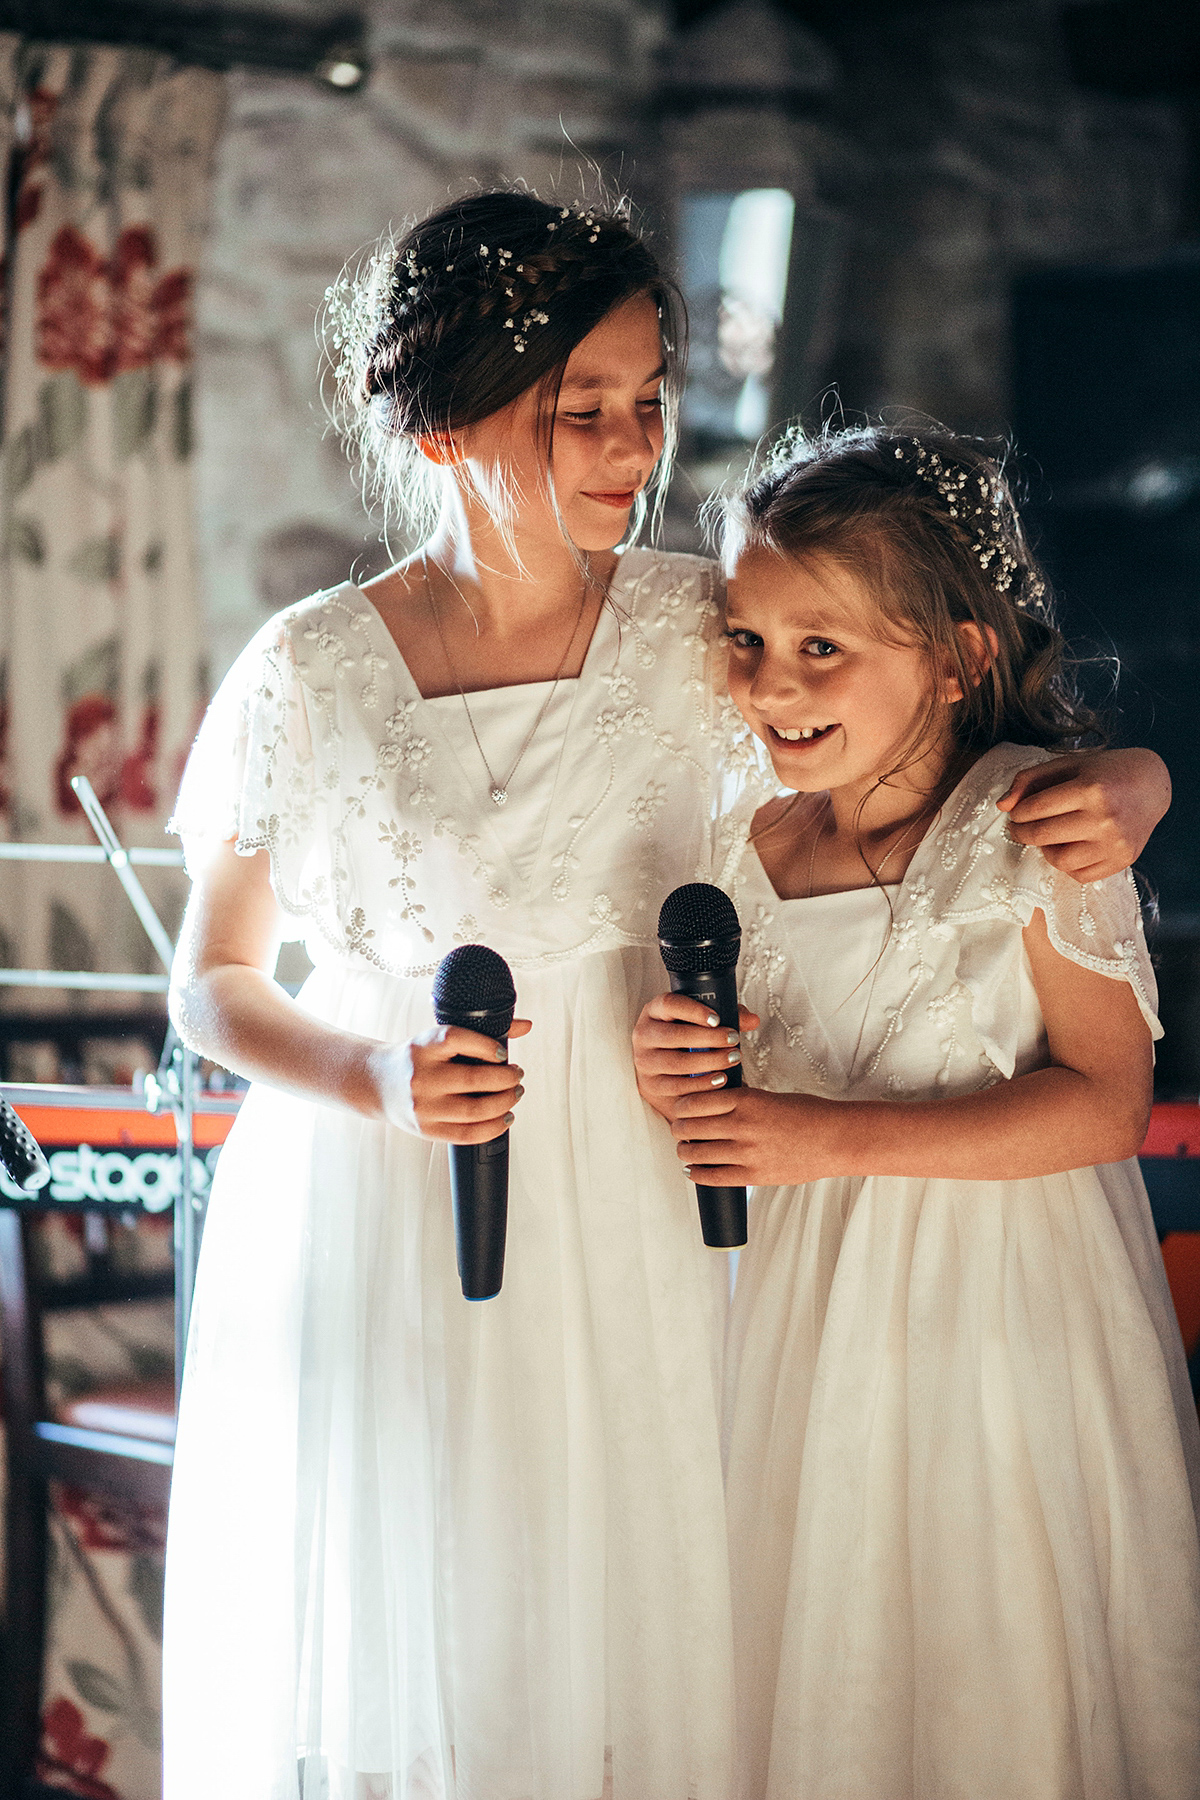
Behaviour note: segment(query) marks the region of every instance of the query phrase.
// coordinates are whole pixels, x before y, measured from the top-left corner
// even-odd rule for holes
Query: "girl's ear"
[[[986,673],[998,651],[999,645],[998,635],[992,627],[971,620],[957,623],[956,627],[960,640],[963,660],[970,675],[972,687],[978,685]],[[959,676],[948,670],[942,697],[949,704],[965,698]]]
[[[437,433],[417,436],[415,440],[418,448],[423,456],[431,462],[440,466],[454,466],[464,461],[464,453],[449,434]]]

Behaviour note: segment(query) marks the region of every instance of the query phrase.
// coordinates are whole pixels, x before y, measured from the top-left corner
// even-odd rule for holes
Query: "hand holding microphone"
[[[674,890],[662,905],[657,932],[673,995],[683,995],[703,1006],[705,1020],[716,1019],[710,1035],[724,1034],[727,1044],[736,1044],[740,1018],[736,985],[736,966],[740,950],[741,930],[734,905],[721,890],[707,883],[691,883]],[[704,1242],[711,1247],[731,1249],[746,1243],[746,1187],[712,1187],[697,1183],[696,1189]],[[740,1057],[730,1048],[725,1051],[725,1068],[713,1076],[708,1062],[684,1081],[703,1080],[707,1071],[709,1083],[726,1089],[741,1086]],[[682,1026],[672,1039],[669,1054],[677,1061],[679,1052],[696,1053],[680,1040],[688,1034]]]
[[[456,1142],[451,1128],[449,1150],[458,1268],[464,1297],[471,1300],[487,1299],[498,1293],[502,1283],[506,1236],[509,1140],[508,1130],[481,1139],[481,1128],[473,1127],[470,1142]],[[483,945],[464,945],[450,952],[438,967],[433,986],[433,1005],[438,1024],[504,1044],[512,1027],[516,998],[511,973],[504,959]],[[486,1058],[457,1053],[453,1062],[486,1066]],[[446,1048],[454,1041],[447,1035]]]

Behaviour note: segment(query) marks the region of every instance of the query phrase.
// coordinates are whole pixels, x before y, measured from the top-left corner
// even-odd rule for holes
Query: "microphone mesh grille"
[[[709,883],[690,883],[673,890],[664,901],[659,915],[658,934],[664,962],[669,971],[681,973],[728,968],[736,964],[740,947],[740,925],[735,907],[724,891]]]
[[[432,992],[435,1015],[440,1023],[452,1022],[458,1015],[474,1013],[508,1013],[510,1018],[516,1002],[515,988],[509,966],[503,958],[485,945],[472,944],[456,947],[442,960],[435,975]]]

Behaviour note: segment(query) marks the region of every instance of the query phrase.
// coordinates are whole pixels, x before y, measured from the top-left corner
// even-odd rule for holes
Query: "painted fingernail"
[[[515,1116],[513,1112],[509,1111],[504,1116],[503,1121],[505,1125],[511,1125],[514,1121]]]
[[[724,1084],[727,1078],[725,1074],[718,1074],[712,1077],[711,1085],[718,1087]]]
[[[729,1052],[727,1055],[727,1062],[730,1064],[737,1064],[741,1062],[740,1052]]]
[[[713,1027],[718,1026],[720,1022],[718,1015],[710,1014],[707,1019],[708,1026]]]
[[[523,1085],[518,1085],[514,1091],[514,1099],[518,1099],[524,1095],[525,1089]]]
[[[727,1043],[731,1045],[737,1045],[739,1042],[739,1033],[735,1031],[727,1031]]]
[[[505,1047],[501,1045],[496,1047],[495,1056],[497,1061],[503,1062],[507,1060],[507,1052]]]

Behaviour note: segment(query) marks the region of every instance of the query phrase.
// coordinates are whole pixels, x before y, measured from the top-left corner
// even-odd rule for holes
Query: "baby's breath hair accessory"
[[[1007,595],[1018,609],[1034,614],[1044,614],[1045,582],[1029,574],[1019,552],[1022,545],[1021,527],[1006,486],[981,469],[970,470],[945,458],[916,437],[894,449],[895,459],[908,465],[922,482],[940,497],[951,520],[956,523],[983,571],[998,591]]]
[[[415,252],[411,249],[392,270],[392,245],[386,241],[358,265],[347,265],[338,280],[326,289],[319,327],[336,383],[344,391],[357,394],[364,381],[368,346],[374,341],[389,310],[401,317],[411,311],[411,302],[419,295],[421,271]]]
[[[540,298],[543,288],[560,286],[567,266],[564,258],[571,254],[561,245],[549,248],[539,256],[527,252],[524,260],[516,261],[512,249],[480,245],[476,253],[489,281],[500,281],[505,303],[505,316],[501,321],[501,329],[512,332],[512,347],[515,354],[523,354],[527,348],[531,328],[550,324],[550,316]],[[603,221],[592,209],[576,211],[569,207],[560,207],[545,226],[547,234],[563,231],[569,237],[578,233],[590,247],[598,242]]]

